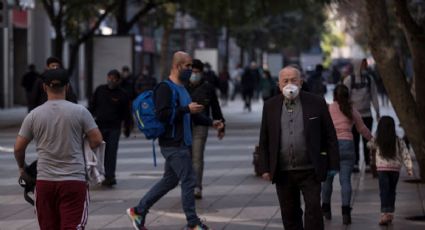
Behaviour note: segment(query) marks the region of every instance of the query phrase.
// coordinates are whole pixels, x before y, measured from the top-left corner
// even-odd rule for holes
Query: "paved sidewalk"
[[[206,150],[204,189],[204,199],[197,201],[197,209],[200,216],[214,229],[239,230],[282,229],[279,207],[274,186],[263,180],[254,176],[252,164],[252,150],[258,139],[262,103],[255,102],[252,113],[242,112],[242,102],[236,101],[223,108],[224,114],[227,120],[227,132],[223,141],[218,141],[211,129]],[[140,133],[135,132],[129,139],[121,138],[117,170],[118,185],[111,190],[96,186],[91,188],[91,201],[87,229],[120,229],[125,230],[132,229],[124,209],[136,205],[140,198],[162,175],[163,159],[158,155],[158,167],[153,167],[152,162],[150,142],[145,140]],[[425,222],[407,221],[406,216],[425,215],[425,185],[407,183],[403,181],[408,178],[403,168],[398,185],[395,218],[393,225],[384,228],[378,225],[380,207],[378,181],[363,172],[353,175],[352,226],[342,226],[339,178],[335,177],[332,204],[333,217],[331,221],[325,221],[326,229],[403,229],[414,230],[425,229]],[[17,169],[12,154],[0,151],[0,230],[13,230],[17,229],[28,230],[38,229],[35,215],[31,206],[24,201],[21,188],[17,184]],[[172,230],[181,229],[185,222],[180,203],[180,190],[178,186],[151,208],[146,224],[153,230]],[[18,127],[16,125],[0,131],[0,146],[12,146]],[[9,110],[9,118],[3,117],[6,112],[0,110],[0,121],[5,120],[17,121],[26,115],[25,108]],[[33,143],[28,150],[27,161],[34,159],[36,155]],[[418,168],[415,161],[416,174]]]
[[[15,127],[20,126],[20,125],[27,114],[27,108],[22,106],[18,106],[20,107],[15,107],[7,109],[0,109],[0,130],[2,130]]]

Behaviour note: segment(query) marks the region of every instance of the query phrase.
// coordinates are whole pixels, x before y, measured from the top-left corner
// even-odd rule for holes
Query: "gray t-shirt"
[[[18,135],[30,140],[34,139],[36,143],[36,150],[38,155],[37,172],[37,180],[43,180],[56,181],[75,180],[84,181],[85,177],[84,162],[82,150],[82,138],[83,134],[97,127],[97,126],[90,112],[83,106],[69,102],[65,100],[49,100],[29,113],[24,120]]]

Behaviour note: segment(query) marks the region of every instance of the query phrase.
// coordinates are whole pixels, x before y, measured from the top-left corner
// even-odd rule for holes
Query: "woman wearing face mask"
[[[186,88],[191,96],[193,102],[197,102],[205,107],[203,113],[210,118],[210,113],[213,120],[220,120],[224,122],[224,118],[222,114],[218,99],[215,91],[215,87],[203,78],[202,74],[204,65],[200,60],[194,59],[192,62],[192,73]],[[209,127],[199,124],[198,125],[194,119],[192,126],[192,162],[196,177],[195,198],[200,200],[202,197],[202,184],[204,161],[204,154],[205,144],[207,139]],[[218,130],[218,139],[223,139],[225,132],[225,128]]]

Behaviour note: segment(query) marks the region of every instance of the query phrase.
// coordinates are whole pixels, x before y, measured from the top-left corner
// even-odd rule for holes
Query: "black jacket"
[[[93,115],[97,124],[98,124],[99,128],[113,128],[120,129],[123,121],[126,128],[130,128],[132,125],[132,118],[130,101],[129,97],[125,91],[121,88],[111,89],[106,85],[102,85],[97,87],[89,103],[89,110]]]
[[[243,90],[254,90],[259,84],[259,82],[261,78],[261,76],[258,68],[255,69],[247,68],[242,75],[241,79],[241,83]]]
[[[210,118],[212,117],[213,120],[220,120],[225,121],[219,103],[214,86],[208,82],[203,79],[198,85],[194,85],[190,84],[186,87],[191,97],[193,102],[197,102],[205,107],[203,114]],[[194,124],[199,125],[195,119]]]
[[[300,97],[303,113],[304,131],[308,154],[314,166],[317,179],[321,181],[326,180],[327,170],[339,170],[339,152],[336,132],[326,103],[324,99],[313,94],[300,91]],[[262,121],[260,135],[260,168],[261,174],[266,172],[270,173],[274,182],[276,172],[280,171],[279,164],[280,143],[281,135],[281,118],[284,96],[281,94],[266,100],[263,109]]]
[[[39,73],[38,73],[34,71],[28,71],[23,77],[21,82],[21,86],[24,88],[27,93],[30,93],[32,90],[36,81],[39,77]]]

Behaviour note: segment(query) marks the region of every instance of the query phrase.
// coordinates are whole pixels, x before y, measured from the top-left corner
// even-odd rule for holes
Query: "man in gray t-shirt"
[[[83,149],[83,134],[86,134],[91,148],[97,147],[102,141],[102,136],[91,114],[85,107],[66,101],[65,96],[69,81],[65,70],[61,69],[47,70],[44,76],[43,89],[47,92],[48,101],[30,112],[24,120],[16,140],[15,149],[15,156],[21,176],[24,176],[25,151],[30,141],[34,139],[36,143],[36,149],[38,157],[37,168],[36,195],[35,202],[40,229],[51,229],[70,228],[77,229],[78,226],[84,228],[87,220],[88,196],[87,184],[85,180],[85,175]]]

